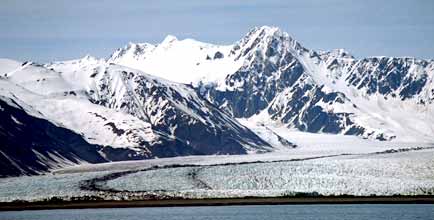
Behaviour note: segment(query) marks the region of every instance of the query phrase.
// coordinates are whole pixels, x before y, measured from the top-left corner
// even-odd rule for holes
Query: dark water
[[[407,204],[405,205],[303,205],[259,206],[231,206],[209,207],[180,207],[158,208],[134,208],[112,209],[92,209],[70,210],[17,211],[11,212],[0,212],[0,220],[7,220],[23,219],[58,220],[66,219],[71,220],[118,220],[122,219],[139,220],[170,220],[174,219],[179,220],[213,219],[224,220],[239,220],[244,219],[265,220],[279,220],[284,219],[299,220],[311,219],[319,220],[323,219],[370,220],[376,219],[393,220],[408,220],[413,219],[434,220],[434,205]]]

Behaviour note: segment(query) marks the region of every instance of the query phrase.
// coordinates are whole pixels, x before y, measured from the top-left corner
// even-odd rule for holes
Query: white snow
[[[18,61],[7,59],[0,58],[0,77],[6,77],[9,75],[13,74],[13,72],[21,67],[21,63],[18,62]]]
[[[87,84],[78,86],[78,82],[68,78],[77,84],[73,85],[62,76],[68,76],[68,74],[63,74],[41,67],[30,66],[16,71],[9,79],[0,79],[0,95],[11,98],[16,101],[21,101],[20,105],[25,107],[26,112],[39,118],[44,118],[59,126],[67,128],[83,135],[88,142],[104,146],[109,145],[113,147],[131,148],[140,147],[138,143],[142,140],[150,142],[154,141],[157,136],[151,129],[150,124],[131,115],[127,114],[95,104],[91,103],[83,93]],[[126,134],[121,136],[115,133],[110,126],[106,125],[111,122],[118,128],[125,130]],[[71,91],[75,91],[75,95],[70,94]],[[42,79],[47,79],[44,81],[38,81]]]
[[[167,79],[175,82],[189,84],[191,83],[195,84],[201,81],[205,83],[214,82],[224,79],[230,73],[232,73],[239,69],[243,63],[243,60],[236,61],[230,54],[233,45],[220,46],[204,43],[191,39],[178,40],[176,37],[168,35],[162,43],[157,45],[143,44],[137,44],[131,43],[124,48],[120,49],[114,53],[108,61],[110,63],[114,63],[141,70],[147,73]],[[214,55],[219,51],[224,57],[214,59]]]

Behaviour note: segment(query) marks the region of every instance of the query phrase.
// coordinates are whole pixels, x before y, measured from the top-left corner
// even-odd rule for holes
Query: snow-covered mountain
[[[292,148],[296,146],[290,140],[283,138],[282,131],[298,130],[308,132],[353,135],[375,140],[418,142],[434,142],[434,61],[411,58],[374,57],[357,59],[344,50],[316,51],[305,48],[300,43],[278,28],[265,26],[253,29],[239,41],[231,45],[214,45],[190,39],[179,40],[170,34],[161,44],[131,43],[117,50],[106,59],[99,59],[89,56],[75,60],[41,64],[0,59],[0,95],[3,112],[0,127],[2,138],[6,140],[0,149],[0,153],[13,164],[22,159],[12,153],[14,138],[32,134],[35,123],[43,123],[50,132],[42,130],[42,138],[46,134],[54,140],[62,140],[66,131],[88,151],[90,155],[81,155],[82,151],[71,155],[67,153],[73,145],[70,141],[63,145],[45,145],[44,154],[37,148],[32,148],[32,156],[45,155],[44,164],[54,164],[57,159],[64,164],[153,158],[186,155],[257,153]],[[28,164],[15,166],[24,170],[44,171],[55,165],[39,167]],[[25,129],[19,129],[22,120],[29,122]],[[22,147],[30,147],[34,142],[23,142]],[[15,112],[19,112],[25,119],[16,117]],[[14,172],[19,174],[32,172]]]
[[[0,65],[4,73],[0,81],[0,95],[10,101],[4,103],[17,102],[24,103],[28,108],[21,109],[20,114],[26,114],[34,121],[42,121],[54,127],[69,130],[70,134],[82,138],[86,146],[94,146],[92,152],[97,154],[99,160],[87,160],[86,156],[78,155],[71,160],[55,148],[67,146],[56,146],[45,151],[56,151],[58,156],[69,163],[112,161],[188,155],[227,154],[240,154],[269,151],[273,148],[269,144],[229,115],[219,109],[207,100],[200,97],[190,86],[172,82],[126,67],[112,64],[89,57],[83,59],[44,65],[27,62],[22,64],[11,60],[1,60]],[[2,115],[1,131],[7,141],[0,150],[11,162],[23,160],[20,157],[15,158],[8,154],[15,146],[12,141],[18,135],[8,130],[15,125],[9,125],[5,121],[15,122],[13,113]],[[19,169],[47,170],[36,166],[27,167],[24,163]],[[28,129],[19,136],[34,135],[32,129]],[[33,147],[33,141],[22,145],[23,149]],[[65,138],[54,132],[50,138],[59,139]],[[36,147],[31,153],[37,155],[42,154]]]
[[[336,133],[361,136],[369,139],[433,142],[434,124],[434,81],[434,61],[412,58],[374,57],[357,59],[343,49],[328,51],[316,51],[307,49],[286,33],[277,28],[265,26],[253,29],[239,41],[232,45],[218,46],[195,41],[190,39],[178,40],[172,36],[167,37],[161,44],[156,45],[131,43],[124,48],[118,49],[107,61],[139,69],[151,74],[191,84],[206,98],[237,118],[250,118],[262,124],[277,123],[284,126],[310,132]]]

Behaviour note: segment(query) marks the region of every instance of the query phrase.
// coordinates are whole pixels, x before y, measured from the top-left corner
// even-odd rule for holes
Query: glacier
[[[79,187],[83,182],[103,176],[126,171],[134,173],[105,182],[105,186],[116,191],[144,191],[164,196],[196,198],[252,196],[278,196],[302,193],[317,193],[323,195],[433,195],[434,103],[434,61],[408,57],[388,57],[378,56],[358,58],[343,49],[327,51],[309,49],[277,27],[262,26],[254,28],[238,41],[228,45],[217,45],[168,35],[160,44],[132,43],[118,49],[106,58],[98,58],[88,55],[79,59],[40,64],[30,61],[21,62],[8,59],[0,59],[0,156],[1,160],[0,201],[27,200],[41,200],[53,197],[69,199],[75,196],[100,196],[107,199],[121,199],[129,195],[86,190]],[[156,166],[155,170],[139,171]],[[60,184],[55,188],[49,189],[52,184]],[[22,175],[40,175],[36,176],[14,177]]]

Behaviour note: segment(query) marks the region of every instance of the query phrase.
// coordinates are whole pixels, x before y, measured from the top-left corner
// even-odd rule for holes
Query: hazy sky
[[[434,0],[365,0],[353,1],[349,0],[253,1],[234,0],[192,1],[148,1],[136,0],[130,1],[108,0],[95,1],[85,0],[0,0],[0,56],[24,61],[28,59],[43,62],[76,58],[89,54],[99,57],[106,57],[118,47],[123,47],[128,41],[157,43],[162,41],[168,33],[180,38],[193,38],[201,41],[219,44],[229,44],[238,40],[253,27],[266,25],[279,27],[294,37],[306,47],[313,49],[322,49],[345,48],[357,57],[380,55],[391,56],[413,56],[421,58],[434,58]]]

